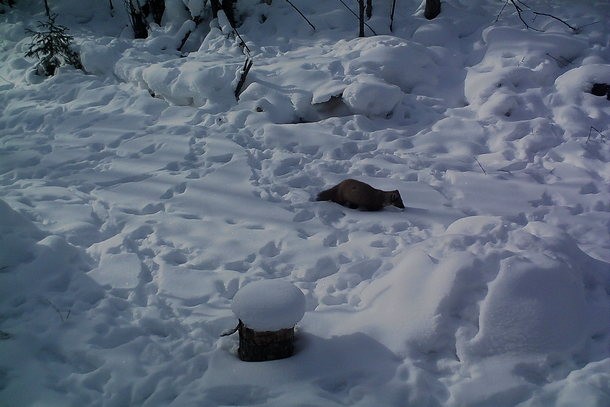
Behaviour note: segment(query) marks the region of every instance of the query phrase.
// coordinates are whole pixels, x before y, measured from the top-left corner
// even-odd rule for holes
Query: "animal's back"
[[[381,191],[374,188],[366,183],[353,179],[349,179],[340,183],[338,193],[348,205],[347,206],[369,210],[380,210],[383,206],[383,199]]]
[[[317,201],[332,201],[344,206],[356,209],[371,211],[381,210],[386,206],[392,205],[402,209],[405,208],[398,190],[390,191],[385,191],[377,189],[363,182],[353,179],[346,179],[333,187],[319,193],[317,197]]]
[[[348,179],[341,182],[335,186],[318,194],[317,200],[332,201],[354,209],[358,208],[368,210],[380,210],[383,206],[383,198],[380,191],[363,182],[353,179]]]

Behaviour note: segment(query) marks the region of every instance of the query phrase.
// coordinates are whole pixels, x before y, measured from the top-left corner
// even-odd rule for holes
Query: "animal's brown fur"
[[[317,197],[317,201],[332,201],[353,209],[357,209],[371,211],[375,211],[383,209],[383,207],[392,205],[402,209],[405,208],[402,199],[398,190],[390,191],[383,191],[375,188],[363,182],[353,179],[346,179],[333,187],[319,193]]]

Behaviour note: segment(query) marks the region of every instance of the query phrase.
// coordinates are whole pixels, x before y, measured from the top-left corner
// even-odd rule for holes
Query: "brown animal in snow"
[[[317,201],[332,201],[344,206],[354,209],[358,209],[368,211],[377,211],[383,209],[383,207],[392,205],[402,209],[405,208],[400,194],[398,190],[390,191],[385,191],[377,189],[363,182],[353,179],[348,179],[327,190],[320,192],[317,197]]]

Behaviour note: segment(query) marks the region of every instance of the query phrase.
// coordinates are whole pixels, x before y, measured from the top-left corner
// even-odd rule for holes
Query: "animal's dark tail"
[[[317,196],[317,201],[331,201],[335,197],[337,188],[336,186],[334,187],[320,192]]]

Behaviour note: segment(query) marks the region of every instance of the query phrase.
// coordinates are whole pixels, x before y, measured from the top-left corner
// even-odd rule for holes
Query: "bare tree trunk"
[[[364,25],[365,5],[364,0],[358,0],[359,6],[359,37],[364,37]]]
[[[234,4],[236,0],[211,0],[211,5],[213,18],[216,18],[218,14],[218,11],[222,10],[225,14],[232,28],[236,28],[236,22],[234,14]]]
[[[217,0],[211,0],[210,3],[212,12],[212,16],[213,18],[217,18],[218,12],[221,8],[220,2]]]
[[[392,3],[392,5],[390,17],[390,31],[393,32],[394,12],[395,13],[396,0],[393,0]]]
[[[149,0],[148,5],[150,9],[150,13],[152,14],[153,18],[153,20],[156,24],[161,25],[163,15],[165,11],[165,0]]]
[[[440,0],[426,0],[424,16],[429,20],[433,19],[439,15],[441,11],[441,4]]]
[[[232,27],[235,28],[237,27],[237,22],[235,16],[235,10],[234,5],[236,0],[222,0],[222,7]]]
[[[367,19],[370,19],[372,16],[372,0],[367,0],[366,5],[366,13]]]
[[[46,0],[44,0],[45,10],[47,17],[48,18],[50,19],[51,13],[50,14],[50,9],[48,3],[48,1]]]
[[[136,5],[135,6],[133,0],[124,0],[130,19],[135,38],[143,39],[148,37],[148,25],[139,2],[138,0],[135,0]]]

